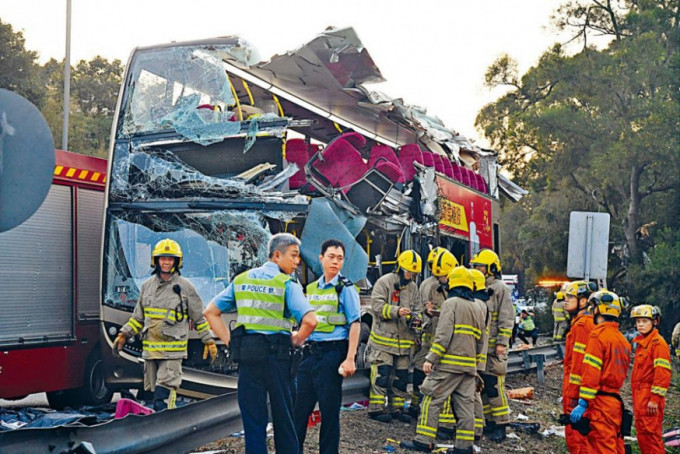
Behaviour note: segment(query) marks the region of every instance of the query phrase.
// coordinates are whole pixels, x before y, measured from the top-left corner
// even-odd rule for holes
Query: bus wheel
[[[84,405],[101,405],[110,402],[113,394],[106,386],[105,381],[102,359],[98,348],[95,348],[93,352],[88,359],[85,370],[83,386],[79,391],[80,399]]]
[[[46,392],[47,400],[51,408],[57,410],[62,410],[67,407],[76,408],[79,406],[79,402],[77,402],[75,390],[60,390],[58,391]]]

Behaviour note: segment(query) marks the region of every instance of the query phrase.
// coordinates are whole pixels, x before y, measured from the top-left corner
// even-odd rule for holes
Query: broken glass
[[[192,282],[205,304],[228,285],[235,276],[248,269],[259,266],[267,260],[267,244],[271,235],[263,216],[255,211],[236,212],[218,211],[209,213],[150,213],[128,212],[112,217],[107,244],[106,259],[107,268],[105,277],[104,304],[120,308],[132,309],[137,301],[141,284],[149,278],[151,271],[151,251],[156,243],[166,237],[178,242],[183,252],[182,276]]]

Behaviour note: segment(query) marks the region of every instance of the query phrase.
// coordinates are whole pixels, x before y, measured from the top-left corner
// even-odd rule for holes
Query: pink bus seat
[[[404,174],[405,181],[408,182],[412,180],[416,174],[416,170],[413,164],[415,162],[422,164],[424,164],[423,158],[423,154],[420,148],[417,144],[408,144],[402,146],[399,150],[398,158],[401,165],[402,171]]]
[[[448,157],[442,157],[442,161],[444,165],[444,172],[446,176],[452,179],[454,179],[454,173],[452,164]]]
[[[433,153],[434,164],[435,166],[435,170],[440,173],[444,174],[444,166],[442,156],[437,153]]]
[[[348,142],[358,150],[362,149],[366,144],[366,140],[364,136],[356,132],[350,131],[352,132],[346,132],[337,137],[342,138]]]
[[[423,160],[423,164],[428,167],[435,167],[434,156],[433,158],[433,153],[429,151],[422,151]]]
[[[290,163],[294,163],[300,168],[289,180],[289,185],[290,189],[298,189],[306,183],[306,177],[304,171],[304,167],[310,157],[308,153],[308,147],[303,139],[295,138],[296,139],[291,139],[286,142],[286,160]]]
[[[382,158],[381,162],[388,162],[394,165],[395,169],[390,172],[398,171],[398,175],[395,176],[396,180],[392,180],[399,183],[406,183],[401,165],[393,149],[386,145],[380,144],[375,144],[371,149],[368,165],[370,169],[375,166],[378,160]]]
[[[365,174],[368,169],[359,152],[353,145],[342,137],[338,137],[329,143],[325,150],[309,161],[309,164],[315,172],[316,176],[320,175],[322,178],[315,185],[329,186],[335,188],[349,186],[356,182]]]
[[[461,168],[462,172],[462,183],[468,187],[472,187],[471,174],[470,176],[471,171],[466,168],[463,167]]]
[[[462,182],[462,171],[463,173],[461,166],[456,163],[452,163],[453,171],[454,175],[454,179]]]

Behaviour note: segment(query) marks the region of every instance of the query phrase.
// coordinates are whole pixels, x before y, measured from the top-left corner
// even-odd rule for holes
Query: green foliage
[[[119,60],[110,61],[98,56],[89,61],[81,60],[71,72],[71,82],[69,126],[69,147],[70,151],[103,157],[107,156],[110,131],[123,71],[123,66]],[[60,147],[62,142],[64,63],[51,59],[42,66],[36,63],[38,56],[36,52],[26,50],[24,46],[25,41],[21,32],[14,32],[11,25],[0,22],[0,88],[5,88],[25,97],[39,108],[51,129],[56,147]]]
[[[502,164],[516,181],[532,192],[520,204],[503,207],[503,263],[507,272],[523,274],[526,282],[535,283],[536,279],[556,273],[563,276],[565,272],[569,211],[604,211],[611,215],[610,241],[620,254],[611,256],[609,285],[624,294],[635,292],[641,277],[625,274],[631,265],[646,270],[645,258],[653,238],[642,239],[638,231],[643,225],[656,220],[657,226],[651,229],[652,236],[665,227],[675,231],[679,228],[680,182],[680,62],[678,22],[678,2],[595,2],[567,3],[558,13],[557,25],[570,29],[574,27],[584,47],[571,55],[559,44],[546,51],[536,66],[520,76],[511,58],[504,56],[488,69],[485,81],[492,86],[505,85],[511,89],[507,94],[481,111],[477,118],[477,124],[500,152]],[[607,48],[598,50],[587,45],[588,36],[594,32],[609,35],[613,38]]]
[[[37,52],[25,50],[25,40],[21,32],[14,32],[12,26],[0,20],[0,87],[21,95],[40,108],[45,104],[45,90],[40,79],[40,67],[35,62],[37,58]]]

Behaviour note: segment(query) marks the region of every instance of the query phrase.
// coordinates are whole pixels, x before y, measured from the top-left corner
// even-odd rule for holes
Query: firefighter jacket
[[[667,343],[659,333],[655,328],[648,336],[639,335],[632,341],[638,344],[636,351],[631,379],[631,387],[635,389],[651,388],[651,399],[658,404],[661,400],[665,398],[671,379],[670,349]]]
[[[583,371],[579,397],[591,402],[599,392],[618,394],[627,375],[630,363],[631,350],[630,345],[618,328],[619,323],[605,321],[595,326],[591,332],[587,344],[583,361]]]
[[[483,353],[486,312],[474,301],[457,296],[448,299],[444,302],[440,318],[431,348],[426,358],[440,371],[452,373],[461,373],[476,375],[477,371],[477,357]]]
[[[486,277],[486,287],[493,290],[493,294],[486,303],[489,310],[491,320],[489,332],[488,353],[495,355],[495,350],[497,345],[508,346],[512,333],[515,315],[510,295],[510,291],[505,283],[501,280],[497,279],[493,276]]]
[[[437,311],[441,311],[442,305],[446,299],[446,297],[441,289],[441,284],[436,276],[430,276],[421,283],[419,292],[423,307],[426,302],[430,301],[434,303],[435,309]],[[422,330],[421,339],[423,347],[427,346],[428,350],[431,345],[434,334],[435,334],[439,318],[436,314],[432,317],[427,316],[427,312],[423,312],[425,316]]]
[[[212,339],[208,323],[202,315],[203,303],[194,286],[186,279],[182,277],[177,273],[173,273],[169,281],[162,281],[156,274],[142,284],[138,300],[130,320],[125,324],[121,330],[128,338],[141,332],[143,345],[143,358],[150,359],[178,359],[187,358],[187,349],[190,325],[190,319],[195,329],[204,342]]]
[[[564,307],[564,301],[559,301],[555,299],[552,305],[552,312],[555,322],[566,322],[566,317]]]
[[[400,279],[398,273],[389,273],[377,280],[374,286],[371,297],[371,305],[374,315],[372,328],[369,338],[369,343],[372,349],[395,355],[410,355],[416,344],[416,331],[409,326],[410,319],[421,314],[423,309],[417,285],[411,281],[402,289],[399,284]],[[411,309],[411,317],[398,317],[398,311],[400,307]]]
[[[479,298],[475,298],[475,304],[480,308],[480,312],[484,314],[484,330],[482,334],[482,343],[483,345],[482,352],[477,355],[477,370],[481,373],[486,370],[487,356],[489,336],[489,330],[491,319],[487,305],[485,301]],[[475,295],[479,292],[473,292],[473,295]]]
[[[680,357],[680,323],[679,323],[674,327],[671,338],[671,342],[672,346],[676,349],[676,355]]]
[[[563,379],[563,403],[569,405],[569,399],[578,399],[579,391],[582,379],[583,363],[583,359],[590,334],[594,327],[594,323],[592,315],[585,313],[574,316],[571,322],[571,327],[566,337],[563,367],[564,374]]]

